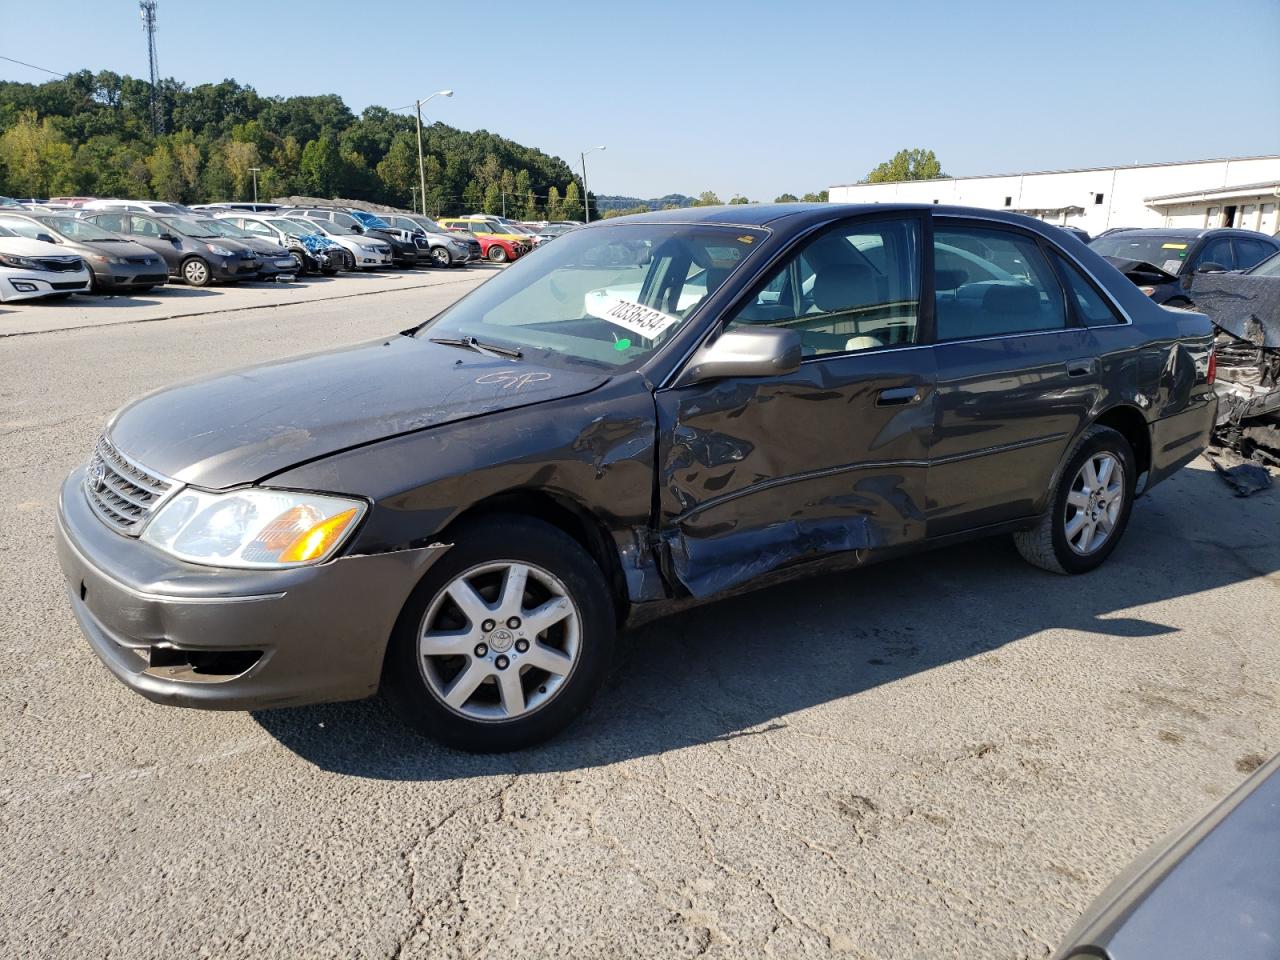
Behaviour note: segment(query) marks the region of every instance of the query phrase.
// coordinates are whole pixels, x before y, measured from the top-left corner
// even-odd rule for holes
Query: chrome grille
[[[42,269],[52,272],[68,272],[81,270],[84,266],[83,261],[78,257],[46,257],[44,258],[33,258]]]
[[[145,522],[154,511],[179,488],[176,482],[147,471],[121,455],[105,437],[100,438],[85,475],[84,488],[90,504],[101,519],[113,528],[126,535],[138,536]]]

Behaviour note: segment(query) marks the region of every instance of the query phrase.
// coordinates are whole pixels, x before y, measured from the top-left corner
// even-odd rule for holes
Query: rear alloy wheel
[[[1127,525],[1134,497],[1136,465],[1131,445],[1119,432],[1104,426],[1092,426],[1084,433],[1066,464],[1048,510],[1033,529],[1014,534],[1015,543],[1023,557],[1033,564],[1049,571],[1066,574],[1084,573],[1101,565],[1115,548]]]
[[[212,279],[212,275],[208,264],[203,260],[197,257],[191,257],[182,264],[181,273],[184,280],[188,285],[195,287],[203,287],[209,285]]]
[[[612,603],[601,570],[579,544],[557,528],[527,517],[505,516],[471,523],[465,532],[449,538],[456,544],[432,567],[401,613],[386,659],[383,689],[396,711],[419,731],[461,749],[486,752],[520,749],[554,735],[583,710],[602,681],[612,652],[615,628]]]
[[[488,257],[490,261],[497,263],[504,263],[508,261],[509,257],[507,251],[501,246],[495,243],[490,246]]]
[[[446,247],[431,247],[430,253],[432,260],[437,267],[448,268],[452,266],[452,256],[450,252]]]

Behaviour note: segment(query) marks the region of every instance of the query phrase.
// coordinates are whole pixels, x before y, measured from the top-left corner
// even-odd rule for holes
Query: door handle
[[[1086,358],[1066,362],[1065,366],[1069,377],[1079,377],[1091,375],[1095,372],[1096,366],[1096,360],[1093,358]]]
[[[881,390],[877,395],[876,406],[903,405],[918,402],[921,396],[917,387],[906,386],[906,387],[889,388]]]

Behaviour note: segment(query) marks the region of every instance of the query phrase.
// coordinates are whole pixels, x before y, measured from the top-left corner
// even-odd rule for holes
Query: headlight
[[[361,243],[357,245],[363,250],[367,252],[377,252],[381,249],[378,245]]]
[[[43,270],[45,269],[31,258],[24,257],[6,254],[0,254],[0,265],[16,269]]]
[[[209,251],[217,256],[228,257],[234,256],[233,255],[232,251],[222,246],[214,244],[208,244],[207,246]]]
[[[189,488],[166,503],[145,528],[141,539],[180,559],[217,566],[241,568],[280,568],[316,564],[329,558],[358,523],[366,507],[362,501],[326,495],[253,488],[225,493],[210,493]]]

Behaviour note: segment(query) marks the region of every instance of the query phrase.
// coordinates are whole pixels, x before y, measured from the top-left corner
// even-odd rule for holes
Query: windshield
[[[324,231],[320,229],[316,223],[307,220],[288,218],[285,222],[291,225],[295,231],[299,229],[305,234],[318,235],[323,235]]]
[[[99,226],[88,221],[68,217],[42,216],[35,218],[43,225],[66,237],[84,241],[121,241],[122,238]]]
[[[165,224],[174,230],[188,237],[205,239],[216,238],[219,234],[210,230],[204,223],[186,218],[169,218],[165,220]]]
[[[1196,238],[1154,234],[1121,233],[1095,239],[1088,245],[1099,255],[1121,259],[1141,261],[1151,264],[1170,274],[1178,275]]]
[[[422,327],[415,335],[426,338],[476,338],[484,342],[542,352],[565,359],[616,368],[635,368],[659,349],[750,254],[765,232],[747,228],[672,224],[637,224],[594,227],[571,234],[539,255],[516,263]]]
[[[379,217],[367,213],[357,216],[353,215],[360,224],[366,227],[377,229],[388,229],[390,225]]]
[[[243,239],[252,239],[254,235],[228,221],[219,219],[201,220],[201,225],[221,236]]]
[[[1254,276],[1280,277],[1280,253],[1276,253],[1260,263],[1247,273]]]
[[[419,225],[429,232],[440,233],[446,232],[445,229],[432,219],[424,216],[416,216],[406,218]]]

